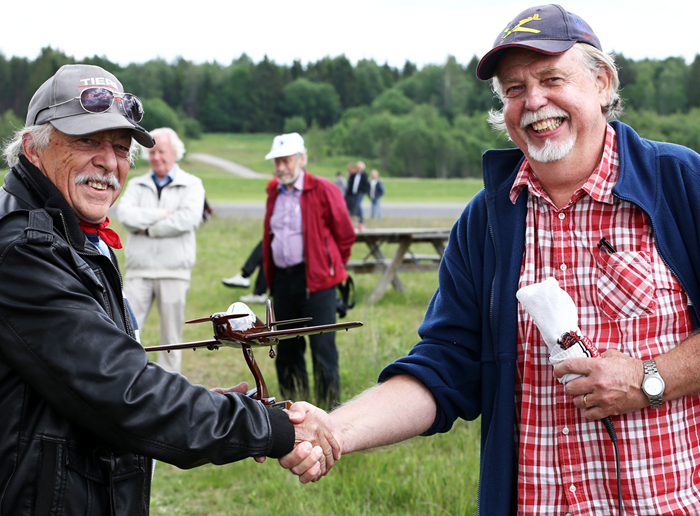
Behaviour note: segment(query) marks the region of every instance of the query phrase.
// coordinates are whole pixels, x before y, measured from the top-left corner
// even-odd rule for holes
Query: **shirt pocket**
[[[657,304],[655,297],[655,287],[651,260],[648,252],[620,252],[612,254],[602,253],[598,256],[597,298],[600,310],[611,320],[629,319],[651,314],[655,311]]]

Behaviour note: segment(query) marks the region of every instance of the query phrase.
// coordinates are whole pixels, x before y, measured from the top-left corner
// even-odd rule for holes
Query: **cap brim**
[[[57,129],[66,135],[79,136],[103,131],[123,129],[130,130],[133,138],[144,147],[151,148],[155,145],[155,141],[145,129],[137,124],[131,122],[121,114],[108,112],[97,114],[88,113],[50,120],[50,123]]]
[[[267,160],[282,157],[291,156],[299,153],[303,153],[307,151],[304,148],[290,152],[286,149],[282,150],[280,149],[271,151],[265,156],[265,160]]]
[[[558,55],[563,53],[570,49],[576,42],[568,40],[533,40],[531,41],[519,41],[518,43],[502,45],[493,49],[484,56],[479,63],[476,73],[477,77],[482,80],[486,80],[490,79],[495,75],[498,63],[504,52],[510,49],[517,48],[522,48],[534,51],[548,55]]]

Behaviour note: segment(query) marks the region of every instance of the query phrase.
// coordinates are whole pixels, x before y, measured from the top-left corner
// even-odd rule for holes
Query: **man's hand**
[[[301,483],[315,482],[327,473],[341,456],[341,443],[334,433],[334,427],[331,418],[325,411],[305,402],[299,402],[293,404],[290,410],[290,419],[295,426],[295,446],[294,450],[279,460],[281,466],[299,476]]]
[[[242,382],[235,386],[228,388],[223,388],[217,387],[210,389],[214,392],[221,394],[232,392],[244,394],[248,393],[249,386],[247,382]]]
[[[560,378],[569,373],[586,375],[566,383],[565,390],[566,394],[573,396],[575,406],[584,410],[586,418],[593,420],[599,420],[605,417],[628,413],[641,409],[650,404],[640,387],[644,376],[642,361],[631,357],[616,350],[607,350],[601,354],[601,358],[570,358],[557,365],[554,369],[555,377]]]

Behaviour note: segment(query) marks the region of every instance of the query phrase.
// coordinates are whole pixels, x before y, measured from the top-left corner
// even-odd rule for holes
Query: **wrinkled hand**
[[[249,386],[247,382],[242,382],[235,386],[228,388],[223,388],[217,387],[210,389],[214,392],[221,394],[232,392],[240,393],[244,394],[248,392]]]
[[[334,426],[330,417],[325,411],[305,402],[298,402],[293,404],[290,410],[290,419],[295,427],[295,447],[290,453],[279,459],[280,465],[298,476],[302,483],[315,482],[324,476],[341,456],[341,443],[334,433]]]
[[[631,357],[616,350],[607,350],[601,354],[601,358],[571,358],[557,365],[554,369],[555,377],[560,378],[568,373],[583,374],[584,376],[568,382],[565,387],[565,393],[573,397],[574,405],[579,408],[585,410],[585,417],[592,420],[598,420],[608,416],[623,414],[642,409],[649,404],[648,400],[641,389],[641,385],[644,375],[642,361]]]

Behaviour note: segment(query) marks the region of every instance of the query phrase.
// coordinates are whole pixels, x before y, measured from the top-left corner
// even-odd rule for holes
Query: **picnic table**
[[[367,255],[363,260],[350,260],[346,266],[347,270],[358,274],[367,273],[378,273],[382,274],[373,292],[368,298],[369,302],[375,302],[381,299],[390,284],[399,292],[404,292],[405,288],[397,274],[401,272],[413,272],[436,271],[439,267],[449,235],[449,229],[420,228],[372,228],[357,232],[355,245],[363,243],[370,249]],[[418,243],[432,243],[437,254],[416,254],[411,251],[411,244]],[[384,244],[399,244],[392,258],[388,258],[381,249]]]

